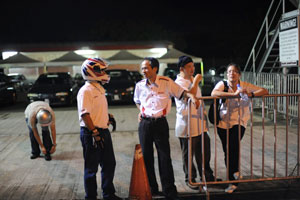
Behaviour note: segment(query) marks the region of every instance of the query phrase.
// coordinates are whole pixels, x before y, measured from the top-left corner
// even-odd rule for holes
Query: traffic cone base
[[[129,199],[140,200],[151,200],[152,198],[149,182],[144,162],[141,146],[140,144],[137,144],[135,148],[134,158],[133,163],[131,178],[129,193]]]

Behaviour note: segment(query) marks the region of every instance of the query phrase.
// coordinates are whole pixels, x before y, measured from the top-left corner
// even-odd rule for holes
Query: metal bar
[[[299,176],[300,172],[300,113],[299,115],[300,111],[300,97],[298,96],[297,100],[298,98],[298,128],[297,126],[298,131],[298,135],[297,136],[298,138],[297,151],[298,149],[297,154],[297,159],[298,171],[297,175]]]
[[[300,176],[291,176],[287,177],[281,177],[271,178],[273,177],[266,178],[250,179],[244,179],[228,181],[222,181],[208,182],[207,185],[215,185],[220,184],[237,183],[245,183],[265,181],[269,181],[282,180],[286,180],[299,179],[300,177]],[[204,183],[197,183],[194,185],[204,185]]]
[[[251,98],[251,103],[250,101],[251,109],[251,114],[250,129],[251,139],[250,137],[251,142],[250,149],[250,175],[251,173],[250,177],[252,180],[253,176],[253,98]]]
[[[217,133],[216,122],[214,125],[214,145],[215,153],[214,166],[214,170],[215,178],[219,177],[218,176],[217,167]],[[214,98],[214,105],[216,105],[216,98]],[[214,118],[216,121],[216,116],[214,112]],[[216,110],[216,106],[214,106],[214,110]]]
[[[297,126],[298,131],[298,135],[297,136],[298,138],[297,151],[298,149],[297,154],[297,158],[298,172],[297,174],[299,177],[300,173],[300,96],[298,96],[297,100],[298,98],[298,128]]]
[[[262,97],[262,179],[264,176],[264,157],[265,145],[264,147],[265,143],[264,141],[265,137],[264,124],[265,111],[264,102],[264,97]]]
[[[266,29],[265,37],[266,39],[266,49],[268,49],[269,45],[268,36],[269,32],[268,21],[268,17],[267,15],[265,19],[266,21],[265,25]]]
[[[276,177],[276,169],[277,165],[276,167],[277,156],[276,151],[277,153],[276,149],[277,151],[277,97],[274,97],[274,177]]]
[[[190,185],[192,182],[192,153],[192,138],[190,132],[191,134],[191,125],[190,127],[191,118],[190,120],[191,114],[191,99],[189,99],[188,102],[188,134],[189,138],[188,143],[188,177]]]
[[[289,103],[289,96],[287,96],[286,99],[286,176],[288,176],[288,128],[289,124],[288,121],[289,117],[288,115],[289,111],[288,113],[289,105],[288,107]]]
[[[238,140],[239,147],[238,160],[239,158],[238,163],[239,178],[241,174],[241,118],[240,120],[241,116],[240,118],[241,108],[240,103],[241,99],[239,97],[238,101],[239,103],[238,116],[238,120],[239,124],[238,131],[238,136],[239,142]]]

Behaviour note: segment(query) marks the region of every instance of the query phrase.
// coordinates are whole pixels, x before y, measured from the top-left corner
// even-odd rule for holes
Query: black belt
[[[101,130],[99,131],[108,130],[108,128],[103,129],[105,128],[100,128],[96,127],[94,128]],[[91,131],[86,127],[81,126],[81,128],[86,129],[87,131]]]
[[[157,117],[146,117],[142,116],[141,118],[145,120],[152,121],[157,121],[167,118],[165,116]]]

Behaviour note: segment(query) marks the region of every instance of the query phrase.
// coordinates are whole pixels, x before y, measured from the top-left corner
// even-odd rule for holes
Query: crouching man
[[[31,152],[32,154],[30,158],[35,159],[39,157],[41,151],[45,156],[45,160],[49,161],[51,160],[51,156],[56,150],[56,134],[55,119],[55,115],[52,109],[49,104],[43,101],[36,101],[31,103],[26,107],[25,112],[25,118],[27,125],[29,129],[29,134],[31,145]],[[38,132],[37,124],[40,124],[42,132],[42,138],[43,142],[42,142]],[[52,139],[51,140],[49,129],[50,125]]]

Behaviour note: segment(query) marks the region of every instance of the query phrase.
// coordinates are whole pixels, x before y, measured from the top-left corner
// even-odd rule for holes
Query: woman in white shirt
[[[241,140],[244,134],[247,124],[250,117],[249,102],[249,98],[245,99],[233,98],[228,98],[224,104],[222,104],[220,111],[220,115],[221,119],[217,126],[218,134],[221,140],[224,153],[225,157],[225,164],[226,166],[227,154],[227,129],[229,129],[229,166],[226,167],[229,168],[229,180],[237,180],[240,176],[238,162],[239,164],[239,108],[240,110]],[[236,64],[232,63],[227,66],[227,78],[228,92],[224,92],[224,84],[222,80],[216,85],[211,94],[211,96],[226,97],[237,97],[241,95],[241,94],[245,94],[249,97],[261,96],[269,94],[267,90],[258,86],[240,80],[241,72],[240,67]],[[224,190],[228,193],[232,193],[237,187],[238,183],[232,183]],[[238,83],[241,87],[241,89],[237,88]]]

